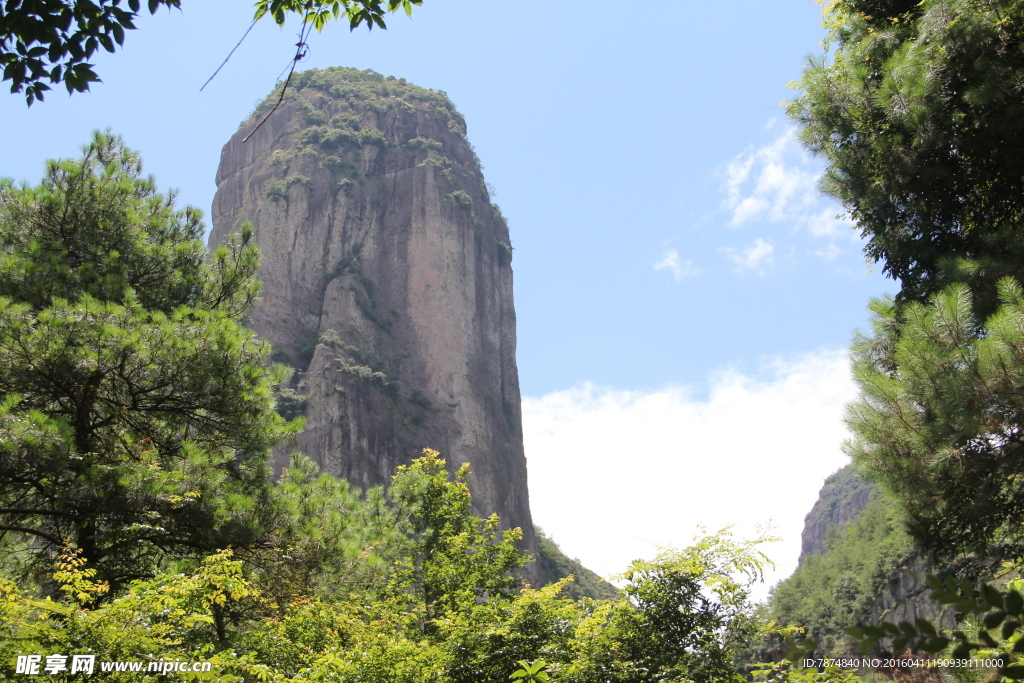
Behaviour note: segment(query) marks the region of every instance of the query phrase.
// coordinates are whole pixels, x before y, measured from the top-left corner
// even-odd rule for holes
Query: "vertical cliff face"
[[[528,550],[535,548],[528,497],[515,350],[516,339],[509,232],[499,210],[490,201],[480,166],[465,136],[465,123],[445,95],[371,72],[336,68],[297,73],[280,108],[244,143],[279,93],[274,93],[224,147],[218,174],[210,245],[221,243],[244,220],[252,221],[262,253],[262,302],[252,313],[249,325],[274,346],[276,359],[296,367],[290,410],[306,415],[308,425],[297,446],[330,473],[364,486],[388,482],[395,469],[429,447],[439,449],[452,467],[470,462],[470,482],[477,514],[499,513],[505,526],[523,528]]]

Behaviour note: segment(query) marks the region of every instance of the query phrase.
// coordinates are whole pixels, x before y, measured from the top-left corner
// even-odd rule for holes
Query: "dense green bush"
[[[252,681],[360,681],[368,683],[504,681],[525,661],[543,659],[553,680],[579,683],[671,681],[742,681],[732,662],[738,645],[760,631],[747,600],[751,581],[759,579],[764,558],[752,543],[735,542],[723,533],[701,539],[688,549],[663,551],[655,560],[634,563],[625,574],[624,596],[614,600],[570,600],[562,596],[569,579],[539,590],[523,589],[515,573],[529,558],[516,548],[520,530],[499,531],[496,516],[484,521],[471,515],[465,466],[452,479],[436,451],[398,470],[390,488],[390,506],[377,489],[360,498],[344,482],[317,474],[311,463],[298,457],[275,489],[282,524],[269,545],[235,554],[226,550],[110,594],[110,585],[96,579],[78,550],[67,545],[54,569],[57,597],[38,599],[31,587],[0,581],[0,660],[6,671],[21,654],[95,654],[100,661],[209,661],[211,672],[175,672],[185,680]],[[95,680],[159,681],[157,674],[96,670]]]

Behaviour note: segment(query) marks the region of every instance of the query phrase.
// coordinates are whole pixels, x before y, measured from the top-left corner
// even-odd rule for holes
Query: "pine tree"
[[[173,195],[160,196],[151,178],[143,178],[140,159],[114,135],[96,133],[80,160],[49,162],[43,183],[36,187],[0,184],[0,534],[7,543],[25,542],[37,558],[51,557],[70,538],[102,578],[116,585],[151,573],[160,557],[202,554],[225,546],[252,543],[269,523],[267,454],[272,447],[302,427],[299,421],[287,423],[275,413],[274,388],[287,377],[284,368],[267,368],[268,347],[238,323],[256,298],[258,254],[249,227],[207,257],[201,238],[204,228],[196,209],[175,210]]]
[[[855,375],[861,390],[860,399],[848,407],[847,422],[855,436],[846,447],[857,463],[900,501],[910,517],[909,530],[920,548],[945,559],[972,558],[1024,562],[1024,392],[1024,289],[1008,277],[997,285],[1002,304],[984,326],[985,334],[979,338],[968,287],[954,284],[928,304],[910,303],[899,312],[892,302],[875,302],[874,334],[857,339],[854,346]]]

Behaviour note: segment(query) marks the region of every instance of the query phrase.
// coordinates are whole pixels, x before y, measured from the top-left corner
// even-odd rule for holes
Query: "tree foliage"
[[[58,599],[40,599],[8,580],[0,579],[0,622],[4,636],[0,638],[0,667],[13,675],[16,656],[28,654],[94,655],[97,661],[140,661],[142,674],[130,671],[104,673],[97,662],[90,679],[120,682],[166,680],[160,673],[147,674],[146,669],[151,661],[207,661],[220,676],[184,674],[184,680],[211,680],[230,681],[257,680],[268,677],[267,667],[252,663],[251,656],[239,656],[230,649],[218,648],[213,607],[254,597],[253,590],[243,575],[241,565],[227,551],[211,555],[190,574],[166,575],[133,582],[130,589],[105,604],[97,605],[94,598],[106,592],[103,584],[97,581],[76,552],[66,547],[57,561],[56,581],[65,597]],[[70,670],[70,658],[63,664]]]
[[[1019,387],[1024,386],[1024,291],[1009,277],[999,283],[1000,306],[984,326],[984,335],[977,335],[979,323],[972,310],[971,293],[965,285],[952,285],[928,304],[912,304],[904,308],[900,325],[892,302],[875,301],[874,333],[857,339],[854,346],[855,375],[861,391],[860,398],[848,408],[847,422],[855,436],[846,447],[855,461],[900,500],[909,514],[910,532],[921,547],[947,560],[965,556],[987,560],[1024,561],[1024,535],[1020,531],[1024,510],[1024,444],[1024,408]]]
[[[803,96],[789,104],[789,113],[802,127],[802,140],[829,163],[823,186],[846,207],[867,240],[866,253],[902,284],[897,301],[922,301],[954,280],[970,281],[984,319],[996,304],[995,283],[1004,276],[1024,276],[1024,199],[1024,4],[1012,0],[838,0],[826,7],[829,55],[811,61],[798,84]]]
[[[1024,619],[1024,580],[1012,580],[1001,586],[948,576],[944,580],[930,573],[925,579],[932,590],[930,596],[933,601],[957,612],[962,627],[952,631],[943,631],[930,620],[923,618],[897,623],[885,621],[878,625],[849,628],[849,634],[858,640],[862,652],[867,652],[884,642],[896,653],[910,652],[934,654],[948,649],[951,659],[964,661],[974,658],[998,662],[994,667],[1002,680],[1024,680],[1024,631],[1021,626]]]
[[[362,491],[344,480],[320,472],[316,464],[301,453],[295,453],[268,496],[273,512],[268,530],[254,546],[236,549],[235,554],[248,565],[254,585],[278,606],[285,606],[308,595],[330,597],[380,587],[393,570],[393,563],[408,553],[411,546],[405,525],[379,486]]]
[[[399,467],[389,493],[412,538],[413,546],[410,556],[399,562],[391,584],[401,595],[409,597],[410,609],[421,614],[421,625],[424,630],[432,629],[436,621],[451,613],[464,611],[484,596],[490,600],[511,598],[521,583],[514,572],[522,567],[528,559],[515,545],[523,538],[521,528],[499,531],[499,518],[495,513],[485,521],[470,514],[471,498],[467,481],[469,466],[465,464],[457,470],[455,482],[450,482],[445,463],[436,450],[424,449],[424,454],[410,465]]]
[[[873,302],[873,333],[855,339],[853,355],[861,396],[847,411],[854,438],[847,447],[860,467],[906,508],[910,533],[920,547],[959,566],[1024,561],[1019,522],[1022,503],[1019,388],[1022,382],[1019,282],[1024,281],[1024,161],[1024,4],[1014,0],[834,0],[825,6],[826,56],[810,62],[798,84],[802,95],[788,106],[790,114],[801,126],[804,142],[829,163],[822,187],[842,202],[867,240],[866,253],[902,284],[894,301]]]
[[[732,664],[736,645],[759,628],[746,601],[750,582],[759,577],[764,560],[755,543],[734,541],[723,533],[701,538],[690,548],[665,551],[653,560],[634,563],[625,576],[628,599],[572,601],[561,596],[568,579],[538,590],[522,587],[511,572],[527,558],[511,544],[516,534],[493,537],[490,522],[470,515],[463,474],[451,479],[438,454],[430,451],[394,476],[395,507],[381,519],[405,534],[407,542],[391,545],[389,570],[372,581],[350,583],[344,591],[335,584],[308,582],[282,597],[267,579],[266,558],[287,562],[286,554],[271,551],[261,560],[224,550],[152,579],[135,581],[113,594],[70,544],[62,548],[53,573],[58,595],[43,600],[11,581],[0,580],[0,666],[7,667],[24,654],[95,654],[98,661],[210,661],[211,673],[175,672],[186,680],[301,682],[351,681],[361,683],[461,683],[516,678],[584,683],[634,683],[681,680],[706,683],[743,679]],[[289,553],[331,539],[294,516]],[[376,547],[351,558],[350,575],[369,576],[382,564]],[[293,499],[309,481],[325,486],[300,460],[294,461],[305,473],[276,487]],[[162,681],[144,668],[141,672],[95,672],[92,679],[116,681]],[[323,520],[325,529],[344,526],[337,517]],[[360,537],[350,522],[347,533]],[[326,500],[314,493],[304,500]]]
[[[759,632],[759,624],[750,612],[749,587],[763,579],[763,574],[770,561],[758,547],[763,540],[734,542],[727,529],[700,539],[684,550],[665,549],[652,561],[635,561],[622,577],[628,581],[624,591],[633,610],[621,610],[614,631],[619,639],[618,681],[664,681],[687,680],[696,683],[744,680],[736,671],[735,653]]]
[[[141,10],[141,0],[15,0],[0,4],[0,65],[3,69],[3,80],[11,82],[11,93],[25,92],[28,105],[43,98],[51,85],[63,82],[69,93],[87,91],[91,84],[100,80],[89,61],[100,48],[113,54],[124,43],[126,31],[135,29],[135,22]],[[254,21],[269,15],[279,26],[295,15],[319,31],[332,19],[345,19],[352,30],[362,25],[386,29],[385,14],[401,10],[410,15],[413,6],[421,4],[423,0],[316,0],[312,2],[293,0],[258,0]],[[149,13],[154,14],[161,8],[181,9],[181,0],[147,0]]]
[[[44,181],[37,188],[0,184],[0,485],[0,537],[31,536],[33,556],[46,558],[70,538],[106,580],[117,583],[149,574],[157,557],[170,553],[206,553],[235,544],[251,544],[269,524],[266,457],[270,448],[301,428],[300,420],[288,424],[274,412],[274,389],[287,377],[284,368],[267,368],[268,348],[238,323],[259,289],[253,277],[259,259],[248,229],[205,259],[199,212],[174,210],[173,198],[157,195],[152,179],[142,178],[140,160],[115,136],[97,133],[80,160],[49,163]]]

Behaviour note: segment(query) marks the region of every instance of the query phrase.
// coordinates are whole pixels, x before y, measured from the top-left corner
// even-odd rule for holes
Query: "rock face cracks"
[[[505,527],[523,527],[527,551],[535,552],[523,447],[509,231],[499,209],[491,203],[478,161],[465,136],[465,122],[445,95],[371,72],[334,68],[296,74],[279,109],[243,143],[280,95],[275,91],[222,149],[210,245],[218,245],[244,220],[252,221],[262,253],[262,300],[247,324],[274,346],[276,359],[297,369],[282,411],[307,416],[307,427],[296,446],[319,463],[324,471],[363,486],[388,483],[396,467],[416,457],[425,446],[440,450],[453,469],[465,461],[473,468],[470,483],[477,515],[499,514]],[[276,454],[278,465],[286,465],[288,450]]]

